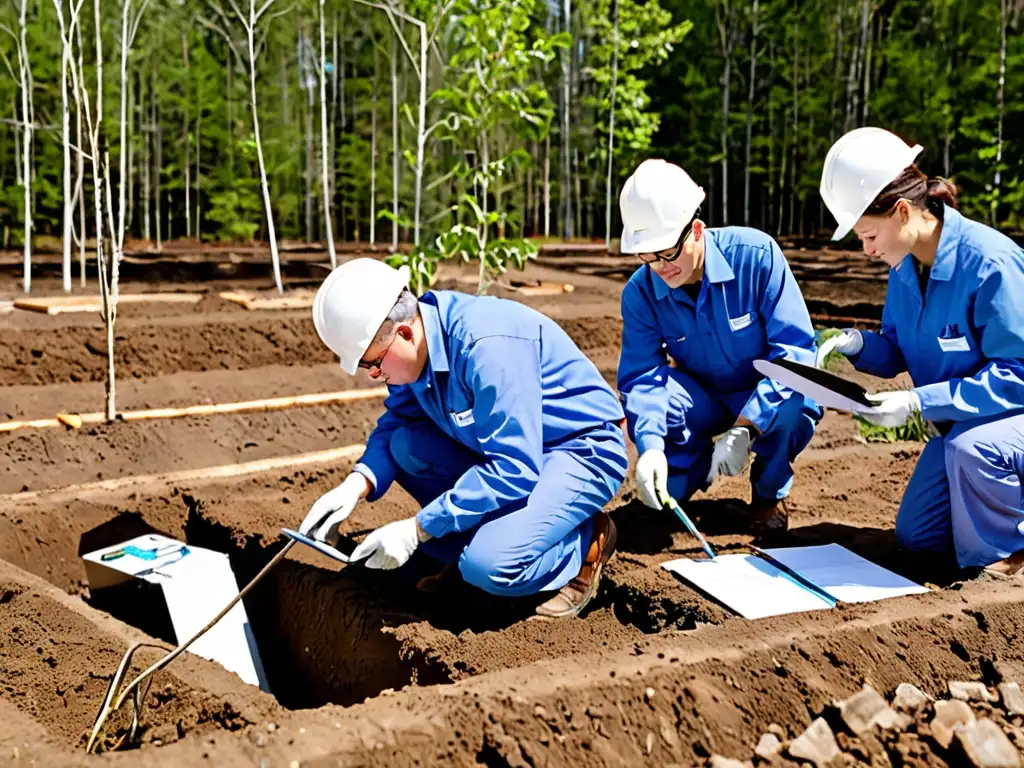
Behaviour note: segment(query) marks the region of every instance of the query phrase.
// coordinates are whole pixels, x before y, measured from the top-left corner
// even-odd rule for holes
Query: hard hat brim
[[[665,231],[654,233],[642,230],[638,231],[624,228],[620,240],[620,253],[627,254],[654,253],[672,247],[676,245],[683,231],[683,226],[675,230]]]

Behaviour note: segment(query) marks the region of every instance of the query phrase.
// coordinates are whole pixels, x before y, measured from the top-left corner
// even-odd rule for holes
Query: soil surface
[[[798,463],[785,546],[836,542],[933,588],[930,594],[760,621],[745,621],[660,568],[664,561],[701,552],[679,522],[642,506],[629,479],[610,506],[620,537],[597,598],[583,618],[552,623],[529,618],[538,599],[497,600],[457,581],[431,597],[416,590],[416,581],[439,567],[418,554],[398,572],[376,572],[332,561],[298,546],[244,600],[273,695],[259,692],[216,665],[187,654],[157,676],[144,701],[139,748],[114,750],[104,758],[126,766],[423,764],[490,765],[703,764],[716,754],[749,761],[761,735],[772,726],[788,742],[867,682],[888,698],[905,681],[941,698],[950,680],[1024,681],[1024,649],[1017,636],[1024,621],[1024,584],[954,571],[949,563],[909,558],[896,548],[892,522],[922,446],[914,443],[866,443],[850,417],[829,411]],[[150,530],[227,553],[242,586],[285,544],[279,528],[296,526],[318,496],[343,480],[352,460],[284,466],[223,478],[203,476],[209,468],[361,444],[382,410],[380,398],[268,412],[0,432],[0,751],[0,759],[39,765],[95,764],[82,748],[122,655],[133,640],[174,641],[150,596],[137,590],[90,590],[80,555]],[[137,272],[150,280],[126,282],[124,291],[197,291],[206,294],[196,305],[126,305],[117,323],[118,403],[127,410],[372,388],[373,381],[345,376],[318,340],[307,310],[245,310],[216,296],[221,290],[269,291],[266,266],[255,257],[188,260],[179,272],[166,255],[138,258]],[[103,410],[106,336],[96,315],[41,315],[14,309],[0,315],[0,419],[33,419]],[[598,252],[545,254],[522,275],[507,276],[492,292],[523,301],[554,317],[613,383],[621,332],[617,295],[632,263]],[[814,313],[864,324],[880,317],[886,274],[854,254],[792,250],[787,253]],[[932,738],[926,720],[905,725],[899,736],[853,736],[832,719],[846,763],[942,765],[960,758]],[[753,541],[747,530],[748,479],[721,479],[687,506],[692,518],[721,552],[738,551]],[[397,486],[383,500],[361,506],[343,528],[348,540],[417,511],[414,501]],[[314,284],[315,255],[293,254],[287,259],[296,283]],[[573,293],[524,297],[522,284],[573,283]],[[0,302],[18,297],[18,268],[0,269]],[[40,295],[59,295],[55,267],[43,265],[35,285]],[[108,726],[103,745],[112,749],[131,723],[121,712]],[[441,285],[474,290],[471,274],[447,271]],[[136,673],[159,655],[144,648],[133,665]],[[1004,731],[1023,724],[988,707]],[[842,368],[867,387],[893,386]],[[197,278],[197,265],[223,276]],[[793,764],[784,749],[772,764]],[[241,264],[251,271],[240,276],[226,268]]]

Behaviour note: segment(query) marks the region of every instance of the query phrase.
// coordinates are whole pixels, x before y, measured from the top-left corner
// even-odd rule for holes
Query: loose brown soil
[[[797,466],[789,544],[837,542],[936,589],[928,595],[754,622],[740,619],[658,567],[662,561],[699,552],[678,521],[642,507],[629,480],[611,506],[620,542],[593,607],[580,619],[551,623],[529,619],[536,600],[498,600],[460,584],[431,599],[414,590],[415,581],[437,567],[419,555],[395,573],[344,567],[298,546],[245,601],[274,696],[259,692],[213,664],[187,654],[157,677],[145,703],[141,747],[105,757],[124,766],[425,764],[488,765],[703,764],[713,753],[748,759],[760,735],[774,722],[793,738],[836,700],[871,684],[886,694],[906,680],[937,696],[950,679],[988,679],[996,665],[1007,679],[1024,679],[1024,651],[1017,637],[1024,618],[1024,588],[953,572],[946,563],[908,559],[896,549],[891,523],[921,446],[864,443],[850,417],[829,412]],[[348,462],[263,472],[230,480],[190,480],[139,489],[75,489],[90,481],[186,470],[334,448],[362,442],[382,409],[379,400],[270,413],[34,430],[0,435],[0,758],[63,766],[95,763],[81,749],[123,651],[140,637],[172,638],[148,597],[138,590],[89,591],[80,554],[152,530],[228,553],[240,584],[247,582],[283,544],[280,527],[296,525],[316,498],[344,478]],[[202,290],[210,294],[195,306],[123,312],[118,325],[119,403],[129,409],[262,398],[371,385],[344,376],[317,339],[306,311],[245,311],[215,298],[219,289],[267,289],[266,275],[196,282],[193,267],[178,274],[162,262],[149,284],[130,283],[130,290]],[[0,415],[12,420],[102,409],[105,336],[96,316],[40,316],[17,311],[0,315]],[[621,331],[617,302],[626,263],[600,254],[546,255],[523,279],[575,283],[575,293],[522,299],[554,317],[613,381]],[[792,252],[790,257],[810,303],[835,316],[878,317],[885,284],[865,263],[833,253]],[[750,542],[744,518],[749,483],[726,479],[692,501],[688,509],[715,546],[726,553]],[[416,511],[413,500],[396,487],[384,500],[360,508],[344,529],[352,538]],[[894,763],[942,766],[949,755],[915,730],[887,751]],[[17,296],[16,269],[0,273],[0,300]],[[853,761],[863,742],[843,736],[841,745]],[[60,288],[45,270],[36,285],[55,295]],[[449,273],[444,284],[472,290],[464,276]],[[114,739],[129,723],[122,714],[108,730]],[[156,658],[156,651],[142,651],[136,669]],[[217,260],[193,262],[216,272]],[[313,261],[295,258],[308,275]]]

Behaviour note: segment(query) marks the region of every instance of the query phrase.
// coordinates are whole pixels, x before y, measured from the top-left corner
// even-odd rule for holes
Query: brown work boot
[[[617,540],[617,530],[608,513],[603,512],[594,518],[592,540],[579,574],[551,598],[536,608],[537,617],[558,618],[579,615],[596,594],[603,568],[614,552]]]
[[[789,518],[788,508],[785,499],[778,500],[754,500],[750,506],[751,513],[750,518],[750,532],[756,536],[777,536],[783,534],[788,530]]]
[[[1024,549],[1002,560],[993,563],[985,567],[983,571],[988,574],[998,578],[1009,579],[1024,579]]]
[[[429,575],[422,578],[416,583],[416,590],[425,594],[433,595],[448,591],[456,587],[462,582],[461,573],[457,564],[447,564],[442,570],[435,574]]]

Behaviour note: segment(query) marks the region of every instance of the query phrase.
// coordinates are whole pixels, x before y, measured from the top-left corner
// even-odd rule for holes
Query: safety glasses
[[[699,207],[687,226],[683,231],[675,246],[660,252],[654,253],[645,253],[637,254],[640,261],[645,264],[652,265],[660,262],[669,263],[676,261],[680,257],[683,246],[692,228],[694,223],[700,215]]]
[[[365,370],[380,369],[386,356],[390,350],[394,342],[394,338],[392,341],[376,360],[368,361],[361,359],[357,362],[357,367]]]

